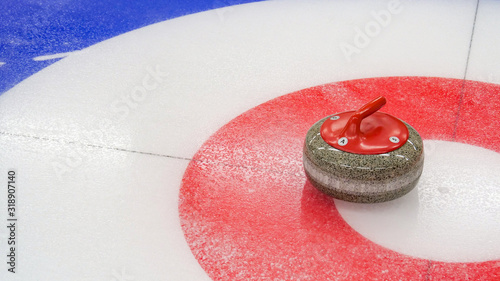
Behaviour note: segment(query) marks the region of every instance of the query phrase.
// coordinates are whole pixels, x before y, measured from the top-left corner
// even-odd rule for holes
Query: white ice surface
[[[204,141],[218,128],[239,114],[271,98],[304,88],[334,81],[370,77],[415,75],[463,78],[474,16],[475,4],[469,1],[431,3],[418,1],[401,1],[400,12],[391,16],[390,22],[348,61],[339,47],[343,42],[355,45],[356,28],[363,29],[374,20],[371,13],[386,10],[390,1],[361,1],[354,4],[348,1],[273,1],[233,7],[222,15],[212,11],[188,16],[153,25],[115,37],[72,55],[30,77],[0,98],[0,122],[2,130],[105,145],[185,157],[191,157]],[[148,69],[156,69],[169,75],[150,81]],[[96,131],[105,131],[101,138],[87,137]],[[138,92],[145,80],[149,90]]]
[[[6,184],[8,169],[16,170],[17,206],[17,274],[8,273],[4,265],[0,273],[0,280],[204,280],[209,280],[192,255],[180,227],[177,202],[180,180],[188,161],[84,146],[29,138],[0,135],[1,157],[0,171]],[[60,178],[54,170],[53,163],[68,164],[69,172]],[[6,228],[2,226],[0,252],[7,253],[7,244],[3,238],[8,236]],[[2,210],[6,210],[5,201],[2,195]]]
[[[500,22],[498,19],[498,12],[500,8],[500,1],[480,1],[474,32],[474,36],[471,49],[468,69],[467,74],[467,79],[499,84],[500,84],[500,52],[498,51],[500,48],[500,36],[498,36],[498,31],[500,28]]]
[[[355,28],[363,29],[374,20],[372,13],[387,10],[389,1],[366,1],[270,1],[225,8],[224,12],[209,11],[159,23],[118,36],[71,55],[27,79],[0,97],[0,132],[23,136],[1,135],[2,151],[1,173],[15,167],[19,175],[19,266],[24,270],[10,280],[56,280],[119,280],[120,274],[133,276],[136,280],[202,280],[207,277],[191,254],[183,238],[177,215],[177,196],[186,161],[148,155],[137,155],[130,150],[190,158],[206,139],[221,126],[244,111],[272,98],[307,87],[334,81],[370,77],[415,75],[460,78],[464,75],[475,7],[473,1],[401,1],[402,9],[349,61],[339,47],[343,43],[354,44]],[[6,270],[1,270],[0,280],[7,280]],[[1,199],[0,209],[5,210],[6,201]],[[483,51],[496,54],[496,48]],[[129,151],[117,151],[109,148],[117,148]]]
[[[474,262],[500,259],[500,188],[500,154],[490,150],[465,144],[453,142],[426,140],[425,145],[425,158],[424,170],[416,188],[407,195],[396,200],[378,204],[357,204],[336,200],[336,205],[343,218],[356,230],[364,236],[378,244],[398,252],[430,260],[452,262]]]

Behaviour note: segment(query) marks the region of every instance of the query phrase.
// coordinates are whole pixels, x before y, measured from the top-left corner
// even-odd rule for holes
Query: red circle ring
[[[317,191],[306,181],[301,160],[304,137],[309,127],[324,116],[356,107],[376,94],[385,96],[389,101],[384,111],[405,121],[415,127],[424,139],[435,139],[468,143],[500,152],[500,124],[495,118],[500,115],[500,85],[443,78],[421,77],[385,77],[338,82],[306,89],[273,99],[242,114],[217,131],[198,151],[186,170],[181,187],[179,208],[182,227],[187,241],[194,255],[211,278],[215,280],[448,280],[500,280],[500,262],[456,263],[437,262],[403,255],[373,243],[356,232],[343,220],[335,207],[333,200]]]

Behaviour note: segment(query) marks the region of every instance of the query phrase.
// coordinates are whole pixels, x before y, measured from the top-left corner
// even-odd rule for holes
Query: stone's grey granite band
[[[304,167],[306,171],[306,175],[313,185],[323,192],[329,195],[342,200],[361,203],[372,203],[383,202],[395,199],[404,195],[413,189],[418,181],[422,172],[423,166],[423,157],[420,161],[417,168],[407,175],[402,175],[394,179],[389,179],[385,181],[377,182],[370,182],[345,178],[331,177],[318,167],[313,164],[308,158],[304,156]]]
[[[319,131],[322,123],[331,116],[328,116],[314,124],[307,133],[304,149],[303,160],[306,175],[314,186],[328,195],[344,200],[354,202],[371,203],[389,201],[404,195],[414,188],[422,172],[424,159],[422,139],[413,127],[405,123],[409,131],[409,139],[402,147],[388,153],[372,155],[353,154],[336,149],[327,144],[322,138]]]

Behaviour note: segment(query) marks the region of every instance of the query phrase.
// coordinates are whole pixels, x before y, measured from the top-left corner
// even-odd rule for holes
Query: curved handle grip
[[[355,113],[356,114],[360,115],[361,119],[366,118],[380,109],[386,104],[386,100],[384,96],[380,96],[369,102],[357,110]]]
[[[361,133],[360,128],[361,121],[365,118],[376,112],[386,104],[386,100],[384,96],[380,96],[369,102],[360,108],[351,116],[346,125],[340,134],[341,137],[354,138],[358,137]]]

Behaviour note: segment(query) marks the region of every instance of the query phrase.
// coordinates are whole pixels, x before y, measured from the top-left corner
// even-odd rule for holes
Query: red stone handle
[[[404,145],[407,141],[409,136],[409,132],[406,124],[397,118],[385,113],[376,112],[385,105],[386,101],[385,97],[378,97],[363,106],[356,111],[350,111],[339,113],[325,120],[321,126],[320,131],[321,136],[326,143],[335,148],[342,151],[358,154],[377,154],[386,153],[397,149]]]
[[[375,99],[369,102],[360,108],[351,116],[343,130],[341,131],[340,136],[350,139],[356,138],[360,136],[361,134],[360,126],[363,119],[369,116],[374,113],[380,109],[386,104],[386,99],[382,96],[380,96]]]
[[[361,116],[362,119],[365,118],[374,113],[380,109],[386,104],[386,100],[384,96],[380,96],[369,102],[363,106],[355,112],[355,116],[357,114]]]

